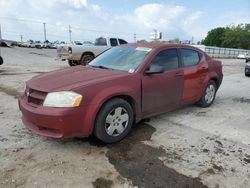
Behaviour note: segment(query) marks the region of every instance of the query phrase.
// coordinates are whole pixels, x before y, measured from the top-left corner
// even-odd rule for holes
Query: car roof
[[[128,45],[142,47],[151,48],[155,48],[153,49],[160,48],[164,48],[171,47],[180,48],[182,47],[185,48],[183,47],[188,48],[194,48],[193,46],[181,44],[173,44],[158,42],[151,42],[149,43],[129,43],[125,45]],[[195,49],[197,49],[196,47]]]

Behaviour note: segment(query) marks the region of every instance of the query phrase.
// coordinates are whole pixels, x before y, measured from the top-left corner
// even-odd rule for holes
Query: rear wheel
[[[207,85],[203,95],[199,102],[198,101],[199,106],[204,107],[202,108],[208,107],[213,103],[216,95],[217,87],[216,83],[212,80],[210,80]]]
[[[117,142],[124,138],[129,132],[133,123],[133,110],[130,104],[126,101],[120,98],[116,98],[107,102],[101,109],[97,116],[96,120],[94,133],[96,137],[106,143],[112,143]]]
[[[88,65],[88,63],[94,59],[94,56],[90,54],[87,54],[83,55],[80,61],[81,65],[85,65],[83,66]]]

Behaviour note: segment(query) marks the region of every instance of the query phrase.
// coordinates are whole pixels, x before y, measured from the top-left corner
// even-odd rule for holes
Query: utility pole
[[[134,34],[134,41],[136,44],[137,41],[137,37],[135,32]]]
[[[44,39],[45,42],[47,40],[46,33],[46,23],[43,23],[44,27],[44,37],[45,41]]]
[[[71,29],[71,25],[69,25],[69,39],[71,43],[72,41],[72,37],[71,39],[72,35],[71,37],[72,30]]]
[[[22,43],[23,41],[23,35],[20,35],[21,41]]]
[[[2,40],[1,28],[1,24],[0,26],[0,44]]]
[[[158,30],[154,29],[154,41],[157,41],[157,31]]]

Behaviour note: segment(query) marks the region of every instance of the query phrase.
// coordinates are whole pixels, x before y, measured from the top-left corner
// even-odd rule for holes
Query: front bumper
[[[87,137],[91,134],[93,123],[92,118],[85,116],[88,110],[88,106],[84,107],[82,106],[74,108],[55,108],[39,106],[40,107],[34,107],[28,104],[26,99],[23,95],[18,101],[20,109],[22,113],[22,120],[25,126],[29,129],[36,134],[47,137],[57,138],[68,137]]]

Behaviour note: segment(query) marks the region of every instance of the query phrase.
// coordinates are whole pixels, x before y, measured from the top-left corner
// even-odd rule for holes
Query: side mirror
[[[149,75],[163,73],[164,72],[164,68],[162,66],[156,65],[150,65],[150,66],[145,72],[146,75]]]

